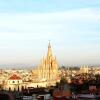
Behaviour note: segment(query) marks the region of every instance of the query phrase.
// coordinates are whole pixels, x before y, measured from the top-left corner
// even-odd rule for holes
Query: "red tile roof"
[[[8,79],[11,80],[21,80],[21,77],[17,76],[19,75],[14,74]]]

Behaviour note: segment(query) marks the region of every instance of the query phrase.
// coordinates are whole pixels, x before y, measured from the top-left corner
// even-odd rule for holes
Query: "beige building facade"
[[[58,67],[56,59],[56,57],[54,57],[52,53],[51,44],[49,43],[48,47],[47,56],[46,57],[42,59],[41,63],[38,67],[38,77],[40,81],[48,81],[46,82],[50,81],[48,82],[53,81],[57,80],[58,72]]]

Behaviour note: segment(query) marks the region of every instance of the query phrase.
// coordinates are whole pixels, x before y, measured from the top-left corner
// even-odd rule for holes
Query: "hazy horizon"
[[[43,0],[45,1],[39,0],[19,0],[15,1],[9,0],[3,0],[5,1],[0,1],[0,65],[5,64],[26,64],[38,66],[40,63],[43,56],[46,56],[47,52],[48,42],[50,39],[53,53],[54,56],[56,56],[58,65],[100,65],[100,1],[98,0],[69,0],[71,1],[65,0]]]

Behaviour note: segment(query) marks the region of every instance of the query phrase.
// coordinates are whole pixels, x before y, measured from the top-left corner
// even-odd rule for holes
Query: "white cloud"
[[[42,49],[44,50],[42,46],[44,46],[42,42],[46,42],[49,40],[53,41],[55,47],[55,51],[57,49],[61,50],[63,54],[56,52],[57,55],[62,57],[62,61],[63,63],[63,58],[66,59],[65,55],[67,51],[68,46],[70,48],[68,49],[73,49],[73,47],[77,47],[84,44],[85,46],[87,41],[88,43],[92,42],[90,41],[92,40],[88,41],[90,37],[92,38],[96,37],[96,38],[100,36],[99,34],[100,30],[95,29],[94,27],[96,27],[97,28],[100,23],[100,12],[99,14],[100,9],[90,8],[86,8],[84,9],[80,9],[72,10],[64,12],[46,13],[22,13],[2,14],[1,12],[0,17],[0,49],[2,56],[4,55],[6,51],[7,49],[8,54],[8,55],[12,55],[12,59],[15,52],[13,50],[15,47],[18,51],[17,54],[22,54],[21,58],[20,59],[24,57],[24,56],[26,52],[26,56],[28,55],[27,52],[30,52],[29,56],[30,55],[31,57],[32,51],[31,52],[29,51],[33,49],[33,46],[35,49],[34,54],[35,55],[34,58],[30,57],[32,58],[31,61],[36,57],[38,58],[40,54],[43,54]],[[71,53],[72,55],[72,50],[68,55],[66,56],[69,57]],[[25,49],[27,48],[31,49],[28,51]],[[83,37],[88,36],[88,39],[87,39]],[[4,57],[0,57],[3,58],[3,62],[5,59],[5,57]],[[6,49],[3,54],[2,53],[4,49]],[[23,49],[21,51],[21,53],[19,49]],[[87,42],[87,46],[89,45]],[[40,53],[38,56],[38,52]],[[41,45],[41,48],[40,46],[38,45]],[[93,46],[94,48],[96,47],[94,46]],[[36,50],[37,53],[35,53]],[[70,61],[72,60],[70,59],[69,59]],[[24,53],[23,51],[24,48]],[[87,55],[86,51],[85,52]],[[13,55],[12,53],[13,51]]]
[[[2,39],[5,38],[24,38],[43,38],[54,37],[58,37],[58,35],[67,34],[72,34],[73,36],[82,35],[80,34],[85,34],[86,32],[95,34],[95,30],[90,30],[91,26],[95,26],[91,24],[97,23],[100,24],[100,14],[99,12],[100,8],[83,8],[85,9],[80,9],[72,10],[64,12],[46,13],[22,13],[2,14],[1,12],[0,17],[0,36]]]
[[[65,32],[67,34],[75,33],[76,35],[78,31],[79,35],[80,34],[82,33],[82,29],[80,28],[84,28],[79,26],[83,24],[83,23],[87,24],[95,22],[99,22],[100,18],[100,14],[99,11],[100,9],[86,8],[82,9],[72,10],[64,12],[48,13],[25,13],[7,14],[1,14],[0,19],[0,35],[7,33],[6,34],[6,37],[14,37],[19,38],[23,36],[22,32],[23,34],[24,32],[24,37],[28,37],[26,36],[32,37],[33,33],[35,38],[37,37],[48,36],[56,36],[58,35],[56,34],[61,34],[61,32]],[[8,34],[9,32],[9,35],[7,35]],[[54,35],[55,33],[56,35]],[[76,33],[75,32],[76,30]],[[80,32],[81,30],[81,33]]]
[[[99,11],[100,9],[86,8],[82,9],[72,10],[64,12],[48,13],[25,13],[9,14],[1,14],[0,17],[0,27],[4,27],[3,26],[8,28],[12,28],[13,30],[13,28],[21,30],[19,29],[31,29],[33,28],[34,30],[34,26],[36,28],[40,27],[38,28],[48,27],[45,25],[49,25],[47,26],[52,27],[52,24],[62,24],[67,21],[69,22],[70,21],[76,21],[74,20],[81,21],[95,21],[93,20],[98,21],[100,19],[100,15]]]

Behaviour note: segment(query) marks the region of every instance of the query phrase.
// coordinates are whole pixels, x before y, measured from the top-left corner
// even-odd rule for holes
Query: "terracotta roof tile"
[[[14,74],[8,79],[11,80],[21,80],[21,77],[17,76],[19,75]]]

